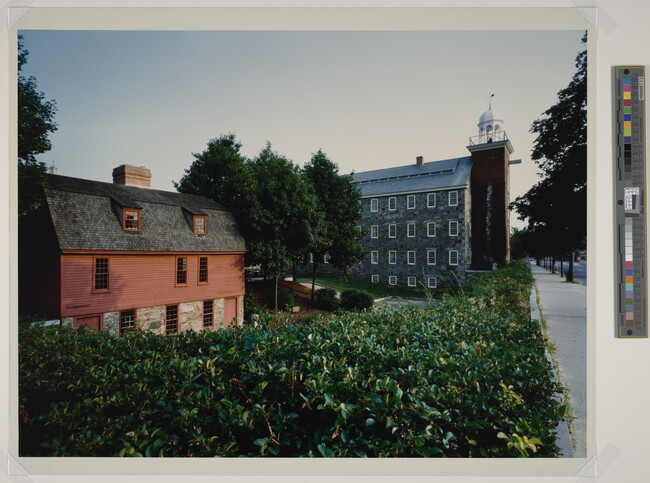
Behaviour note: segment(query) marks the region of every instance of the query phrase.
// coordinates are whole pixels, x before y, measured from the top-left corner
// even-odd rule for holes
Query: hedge
[[[374,300],[372,296],[366,292],[355,289],[349,289],[341,292],[341,300],[340,304],[342,308],[349,310],[367,310],[371,309],[374,303]]]
[[[520,311],[471,296],[445,297],[434,305],[340,315],[276,328],[262,317],[262,325],[162,336],[136,331],[118,339],[96,331],[28,327],[20,331],[20,456],[423,456],[556,456],[554,427],[565,411],[552,397],[555,389],[540,330]],[[522,448],[512,444],[525,437],[529,443]]]

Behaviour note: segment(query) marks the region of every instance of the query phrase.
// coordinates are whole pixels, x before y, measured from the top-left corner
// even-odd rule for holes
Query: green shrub
[[[285,288],[279,288],[277,295],[277,305],[278,309],[285,309],[290,308],[294,306],[294,297],[291,291]]]
[[[351,289],[341,292],[341,300],[340,304],[342,308],[349,310],[366,310],[372,308],[374,301],[373,297],[369,293],[354,289]]]
[[[314,295],[314,300],[316,304],[317,308],[326,311],[335,311],[339,307],[339,303],[337,299],[336,290],[329,288],[321,288],[316,291]]]
[[[249,318],[251,314],[260,314],[264,310],[263,306],[258,303],[254,296],[253,292],[247,289],[244,296],[244,308],[245,318]]]

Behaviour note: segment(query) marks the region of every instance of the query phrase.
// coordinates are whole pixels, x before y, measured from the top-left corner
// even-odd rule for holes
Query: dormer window
[[[198,235],[202,235],[206,234],[207,230],[206,229],[206,218],[208,218],[204,215],[194,215],[193,218],[194,234]]]
[[[123,229],[126,231],[140,231],[140,226],[141,210],[133,208],[123,208]]]

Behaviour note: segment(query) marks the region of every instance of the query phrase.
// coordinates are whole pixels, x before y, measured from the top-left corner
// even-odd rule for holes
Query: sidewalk
[[[555,348],[552,357],[558,366],[558,376],[562,385],[568,390],[568,398],[571,414],[574,418],[570,423],[575,457],[586,457],[586,286],[579,283],[567,283],[560,276],[535,265],[530,265],[534,276],[541,314],[545,320],[550,342]]]

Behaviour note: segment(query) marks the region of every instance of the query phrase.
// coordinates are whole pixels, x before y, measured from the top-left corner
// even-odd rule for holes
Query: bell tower
[[[490,269],[494,263],[501,263],[510,258],[509,231],[509,168],[510,156],[514,151],[503,127],[503,121],[492,111],[491,98],[488,110],[482,113],[478,122],[478,135],[470,138],[467,148],[471,154],[472,167],[470,176],[472,239],[472,269]]]

